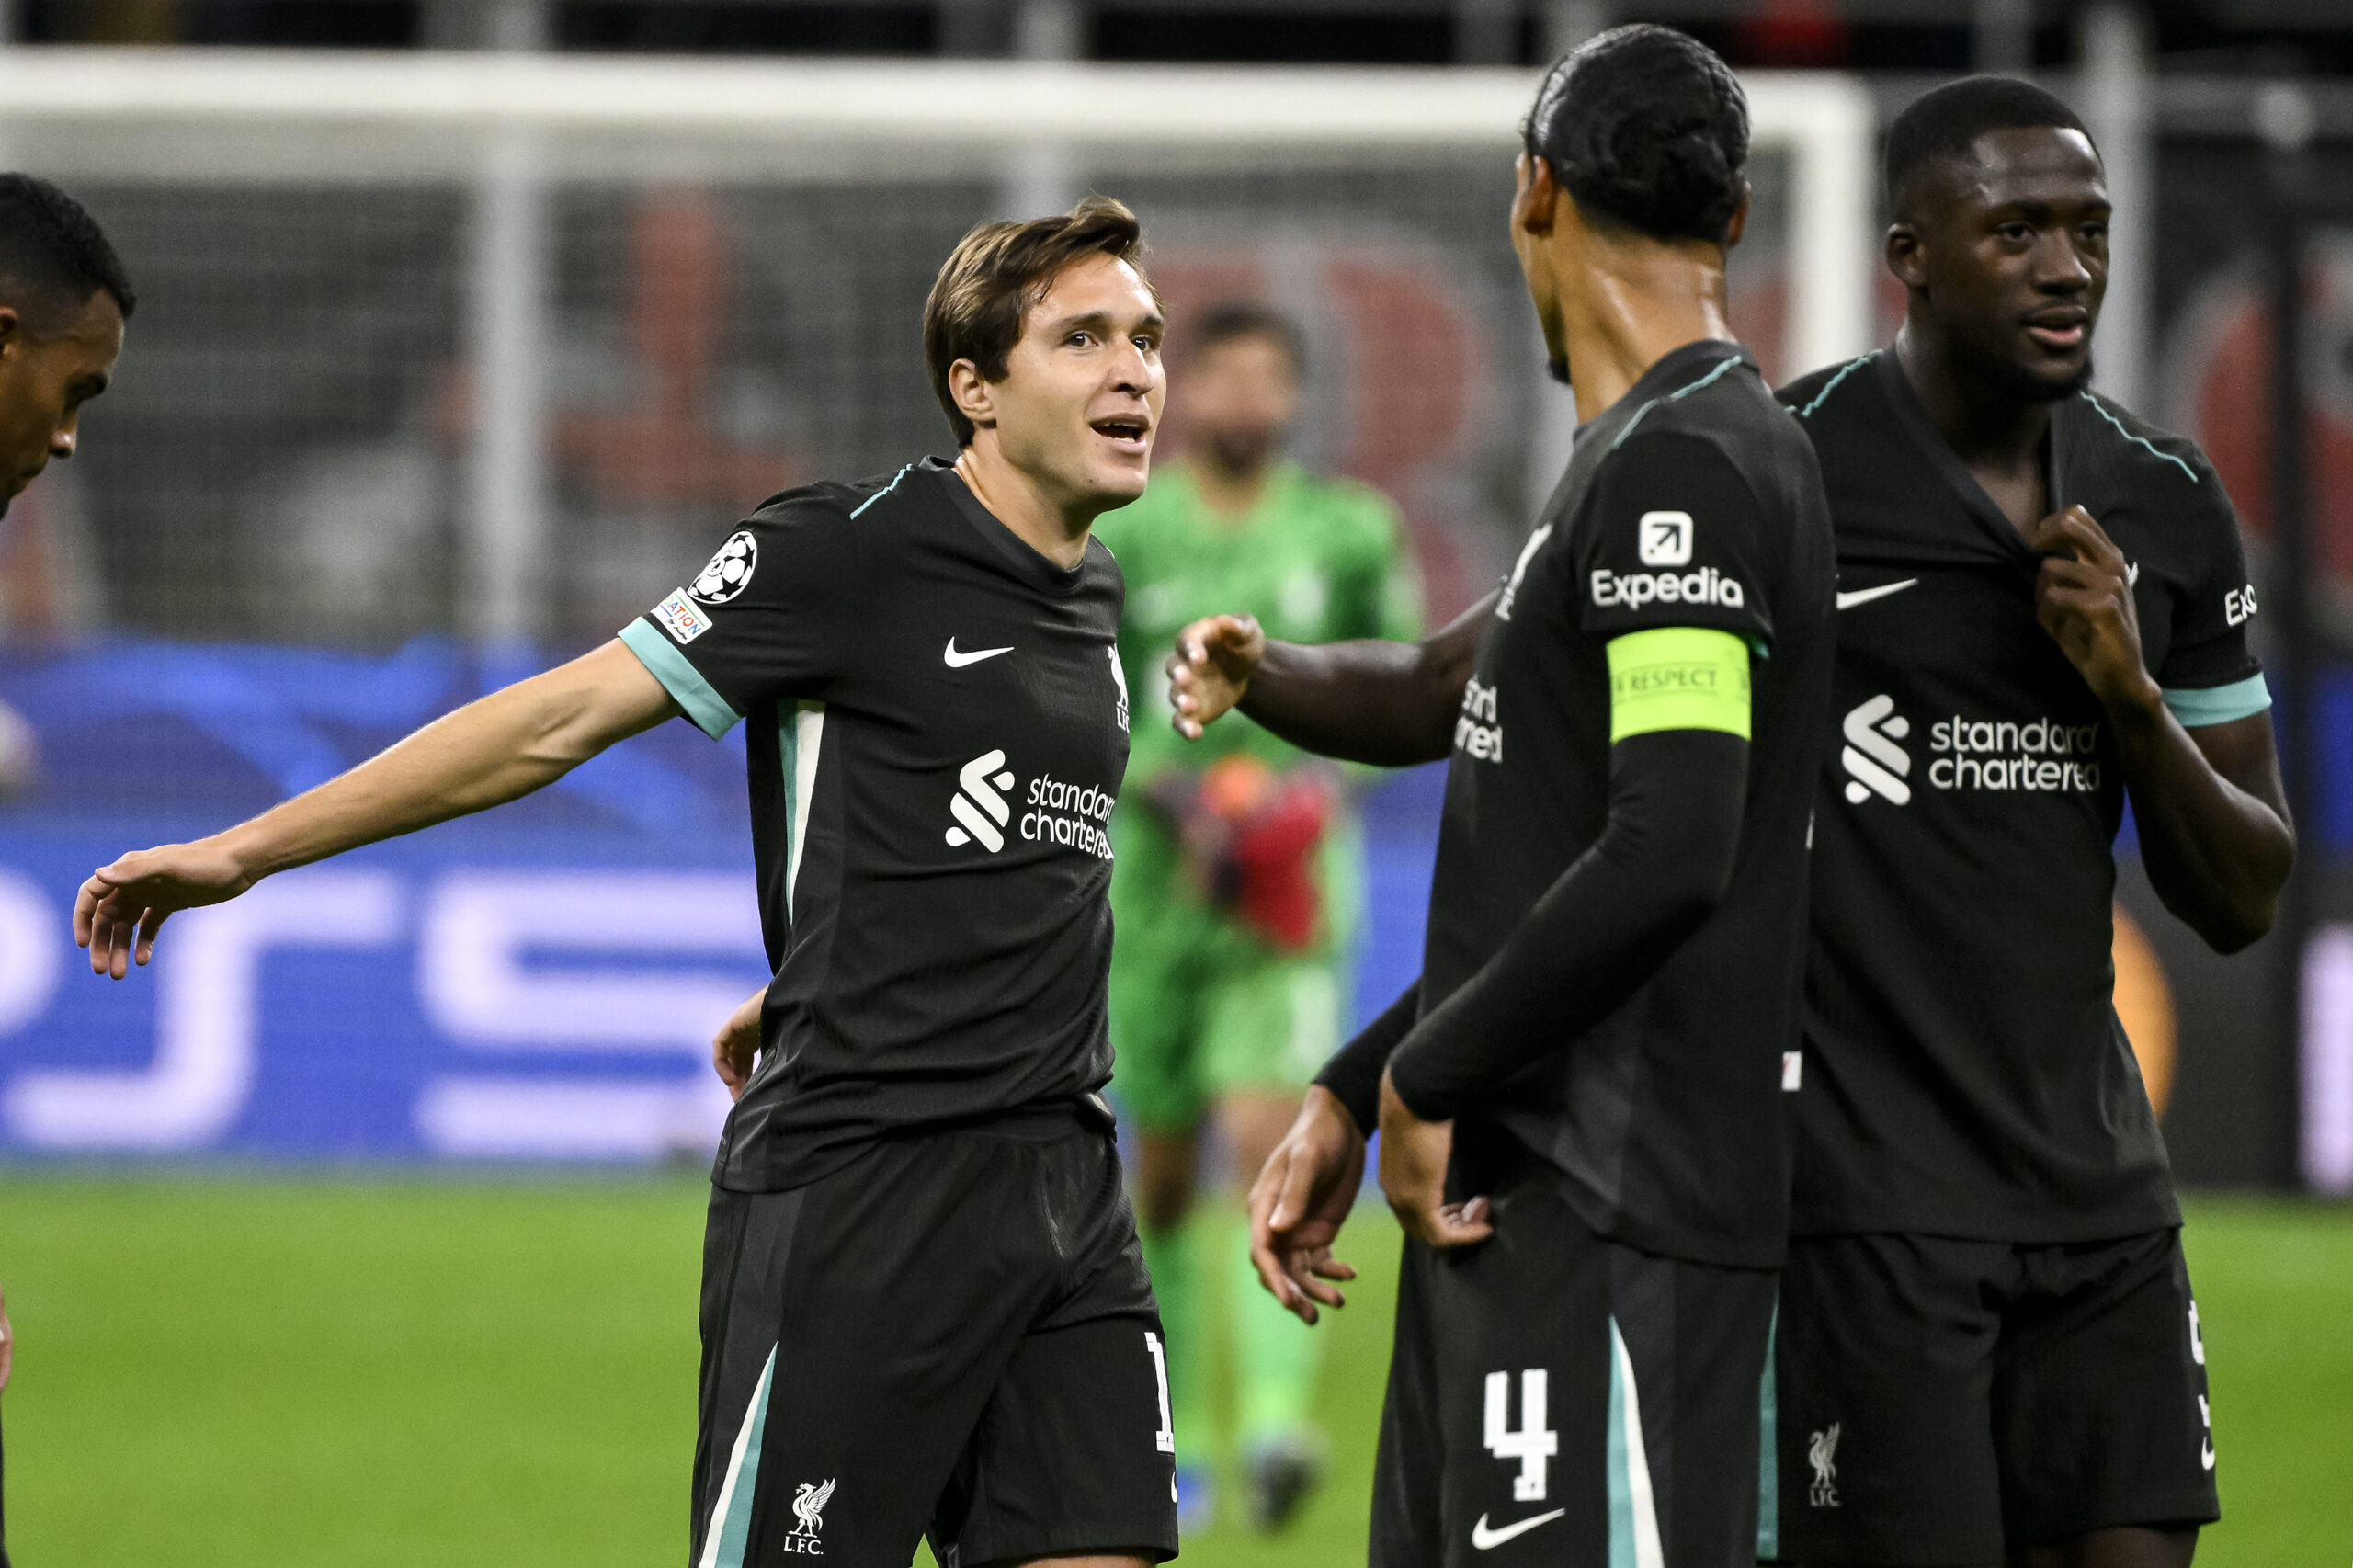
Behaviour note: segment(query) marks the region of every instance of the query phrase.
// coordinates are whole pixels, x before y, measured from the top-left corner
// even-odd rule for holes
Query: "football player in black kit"
[[[2112,840],[2129,796],[2148,877],[2165,904],[2219,950],[2241,949],[2268,929],[2294,848],[2247,623],[2256,611],[2232,505],[2201,451],[2086,388],[2108,262],[2109,204],[2098,152],[2063,103],[2027,83],[1981,76],[1927,94],[1890,128],[1888,266],[1907,289],[1907,318],[1893,347],[1800,380],[1781,393],[1817,449],[1838,535],[1840,617],[1834,738],[1815,823],[1811,966],[1790,1256],[1783,1276],[1773,1390],[1778,1480],[1766,1499],[1763,1554],[1802,1563],[2178,1568],[2217,1511],[2204,1359],[2164,1144],[2111,1004]]]
[[[137,300],[119,257],[92,216],[63,190],[36,176],[0,173],[0,515],[55,460],[72,460],[78,447],[80,414],[85,403],[106,392]],[[0,1393],[7,1388],[15,1346],[4,1297],[0,1295]],[[0,1484],[0,1568],[7,1568],[4,1486]]]
[[[1451,756],[1423,973],[1415,987],[1328,1066],[1253,1192],[1254,1251],[1268,1289],[1311,1321],[1348,1272],[1328,1255],[1377,1123],[1383,1187],[1408,1233],[1376,1480],[1370,1560],[1379,1568],[1461,1563],[1729,1567],[1754,1556],[1758,1397],[1788,1223],[1784,1077],[1797,1047],[1808,830],[1831,673],[1834,569],[1829,518],[1811,450],[1725,325],[1724,256],[1745,219],[1746,100],[1721,60],[1680,32],[1636,26],[1602,34],[1552,68],[1526,125],[1511,230],[1557,374],[1573,384],[1582,422],[1570,466],[1498,593],[1425,644],[1281,645],[1233,616],[1194,623],[1171,662],[1179,728],[1189,733],[1235,702],[1274,732],[1319,751],[1384,764]]]
[[[705,1248],[702,1369],[690,1562],[710,1568],[815,1557],[860,1568],[903,1568],[926,1532],[943,1562],[1129,1566],[1176,1554],[1174,1474],[1164,1349],[1106,1111],[1109,852],[1104,829],[1128,755],[1128,699],[1114,644],[1123,586],[1091,522],[1142,493],[1165,389],[1158,301],[1138,267],[1139,227],[1119,203],[1090,198],[1066,216],[976,229],[943,267],[926,312],[925,355],[961,451],[858,483],[812,484],[763,504],[702,569],[603,648],[454,712],[341,778],[210,839],[126,855],[85,884],[74,922],[96,970],[121,977],[173,911],[233,898],[267,874],[523,795],[631,734],[681,715],[715,737],[746,722],[758,889],[774,978],[753,1006],[757,1028],[722,1031],[716,1063],[739,1097],[721,1142]]]

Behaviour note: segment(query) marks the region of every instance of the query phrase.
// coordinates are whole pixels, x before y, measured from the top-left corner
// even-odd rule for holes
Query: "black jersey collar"
[[[1077,566],[1065,569],[1055,563],[1014,532],[983,506],[955,469],[952,460],[935,456],[925,458],[918,471],[935,478],[959,512],[1020,575],[1052,593],[1071,593],[1079,587],[1085,574],[1086,555]],[[1088,545],[1090,552],[1095,542],[1090,536]]]
[[[1711,370],[1727,359],[1740,359],[1754,368],[1756,360],[1745,345],[1718,339],[1701,339],[1677,347],[1653,363],[1621,398],[1578,427],[1574,435],[1580,439],[1604,421],[1621,414],[1629,419],[1637,417],[1646,405],[1676,392]]]
[[[1876,369],[1883,391],[1901,425],[1972,514],[2005,552],[2025,558],[2034,557],[2018,528],[1994,501],[1935,426],[1901,365],[1898,351],[1892,346],[1881,353]],[[2048,506],[2052,512],[2062,508],[2060,408],[2054,405],[2047,426],[2043,456]]]

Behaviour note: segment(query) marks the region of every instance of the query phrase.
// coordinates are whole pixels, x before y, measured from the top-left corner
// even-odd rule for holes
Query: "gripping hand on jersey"
[[[1240,703],[1266,652],[1267,639],[1256,618],[1245,615],[1218,615],[1197,619],[1179,632],[1175,649],[1164,665],[1169,682],[1174,728],[1188,740],[1199,740],[1206,727]]]
[[[2036,581],[2037,619],[2105,705],[2154,710],[2163,700],[2158,686],[2145,667],[2129,562],[2093,517],[2081,506],[2071,506],[2024,530],[2027,544],[2044,556]]]

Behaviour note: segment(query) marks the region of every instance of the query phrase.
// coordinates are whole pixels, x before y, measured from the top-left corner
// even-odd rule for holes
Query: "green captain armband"
[[[1711,730],[1751,738],[1750,650],[1744,639],[1728,631],[1686,627],[1670,627],[1627,633],[1607,643],[1611,700],[1610,736],[1612,744],[1634,735],[1671,730]]]

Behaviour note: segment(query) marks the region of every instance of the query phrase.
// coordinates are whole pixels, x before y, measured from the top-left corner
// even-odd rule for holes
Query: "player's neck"
[[[1106,508],[1097,497],[1061,497],[1053,494],[1034,476],[1008,460],[984,428],[956,460],[955,470],[983,506],[1020,540],[1064,571],[1076,568],[1084,560],[1093,520]]]
[[[1587,422],[1620,401],[1653,364],[1681,347],[1700,340],[1736,341],[1729,324],[1722,250],[1711,245],[1640,241],[1596,244],[1585,254],[1581,284],[1564,301],[1563,335],[1580,424]]]
[[[1218,521],[1236,522],[1254,513],[1264,494],[1274,466],[1271,460],[1238,469],[1221,463],[1213,454],[1196,451],[1188,453],[1183,462],[1205,507]]]
[[[1986,386],[1964,374],[1943,338],[1907,321],[1895,340],[1898,364],[1929,419],[1964,465],[1982,477],[2040,481],[2043,449],[2050,419],[2050,403],[2019,397],[2015,391]]]

